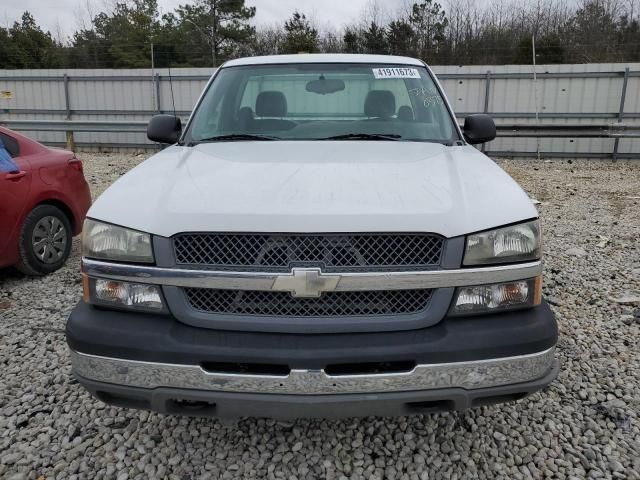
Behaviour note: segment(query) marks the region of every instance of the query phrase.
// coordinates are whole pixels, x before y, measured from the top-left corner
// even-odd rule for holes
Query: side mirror
[[[485,114],[477,114],[466,117],[463,129],[463,134],[467,142],[471,144],[479,144],[491,141],[496,138],[496,128],[494,120],[489,116]]]
[[[147,136],[150,140],[161,143],[170,144],[177,143],[182,131],[181,119],[172,115],[163,114],[152,117],[147,127]]]

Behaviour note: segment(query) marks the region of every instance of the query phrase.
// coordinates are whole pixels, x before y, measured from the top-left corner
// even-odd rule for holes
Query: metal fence
[[[539,151],[543,156],[623,158],[640,158],[640,64],[587,64],[583,65],[545,65],[537,67],[535,82],[532,66],[434,66],[434,71],[438,75],[460,121],[470,113],[488,113],[494,117],[498,126],[498,138],[482,147],[491,155],[532,156]],[[146,123],[152,114],[173,112],[174,102],[177,114],[186,119],[213,69],[190,68],[154,71],[144,70],[0,70],[0,124],[24,131],[45,143],[62,146],[72,140],[78,148],[106,149],[113,148],[156,148],[145,136]]]

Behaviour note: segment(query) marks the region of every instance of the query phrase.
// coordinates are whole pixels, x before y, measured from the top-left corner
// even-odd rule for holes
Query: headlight
[[[151,239],[149,234],[93,220],[88,218],[84,223],[82,242],[84,256],[91,258],[118,261],[144,263],[153,263],[154,259],[151,244]]]
[[[539,259],[541,255],[541,242],[540,229],[538,220],[528,222],[484,232],[473,234],[467,236],[465,252],[463,264],[467,266],[502,263],[524,262]]]
[[[86,302],[97,305],[120,308],[159,312],[164,312],[164,307],[161,293],[159,287],[155,285],[143,284],[102,279],[89,278],[85,276],[83,278],[84,298]]]
[[[463,287],[457,289],[454,303],[450,315],[469,315],[532,307],[541,303],[541,277],[498,284]]]

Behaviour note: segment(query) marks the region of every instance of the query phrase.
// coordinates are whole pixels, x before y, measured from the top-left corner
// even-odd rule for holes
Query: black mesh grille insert
[[[286,292],[185,288],[184,290],[188,301],[192,308],[206,313],[275,316],[315,317],[341,316],[362,316],[408,314],[419,312],[427,308],[432,294],[432,289],[407,290],[328,292],[317,298],[297,298]]]
[[[440,262],[444,241],[440,236],[428,234],[239,234],[193,233],[177,235],[174,239],[174,249],[177,263],[183,265],[205,265],[213,268],[251,271],[264,270],[288,272],[294,266],[320,266],[324,272],[358,270],[405,270],[436,267]]]

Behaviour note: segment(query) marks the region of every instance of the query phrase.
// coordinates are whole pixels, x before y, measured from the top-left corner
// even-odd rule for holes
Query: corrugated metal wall
[[[623,120],[625,124],[640,124],[640,63],[629,64],[542,65],[537,67],[538,81],[534,84],[532,66],[436,66],[432,68],[439,77],[459,119],[470,113],[486,112],[493,115],[498,124],[531,124],[536,122],[536,95],[540,123],[565,124],[612,124],[618,121],[625,68],[629,70]],[[149,69],[127,70],[0,70],[0,121],[24,119],[53,120],[112,120],[145,121],[157,111],[172,111],[172,96],[168,69],[157,69],[154,77]],[[205,68],[171,69],[175,109],[182,117],[187,117],[212,71]],[[541,152],[611,154],[615,139],[546,138],[539,140]],[[142,133],[107,133],[81,132],[74,135],[78,145],[144,145],[149,143]],[[532,138],[500,138],[485,147],[492,152],[536,152],[538,139]],[[36,138],[49,143],[64,143],[63,132],[26,132]],[[620,139],[618,149],[621,155],[640,151],[640,139]]]
[[[628,76],[623,120],[625,124],[640,125],[640,63],[620,64],[540,65],[535,69],[539,79],[533,83],[533,66],[447,66],[434,68],[459,118],[468,113],[483,112],[486,87],[486,74],[490,71],[488,113],[492,114],[498,124],[535,124],[536,102],[536,88],[539,120],[543,124],[612,124],[617,122],[624,79],[624,72],[627,67],[632,74]],[[541,152],[575,153],[582,152],[609,154],[613,151],[615,139],[596,139],[548,138],[539,140]],[[486,146],[491,151],[536,152],[538,140],[534,138],[516,139],[500,138]],[[640,151],[640,139],[620,139],[618,150],[621,154]],[[463,78],[475,73],[479,78]]]
[[[159,111],[172,110],[172,95],[168,69],[157,69],[153,77],[149,69],[121,69],[117,70],[89,69],[66,70],[0,70],[0,91],[10,92],[11,99],[0,94],[0,119],[5,120],[23,120],[27,119],[50,120],[112,120],[145,121]],[[187,117],[213,70],[205,68],[184,68],[171,71],[176,111]],[[75,135],[76,144],[112,145],[117,144],[151,144],[143,134],[122,132],[114,133],[81,132]],[[44,142],[55,143],[64,143],[64,132],[25,132],[32,137]],[[68,96],[68,109],[66,101]]]

